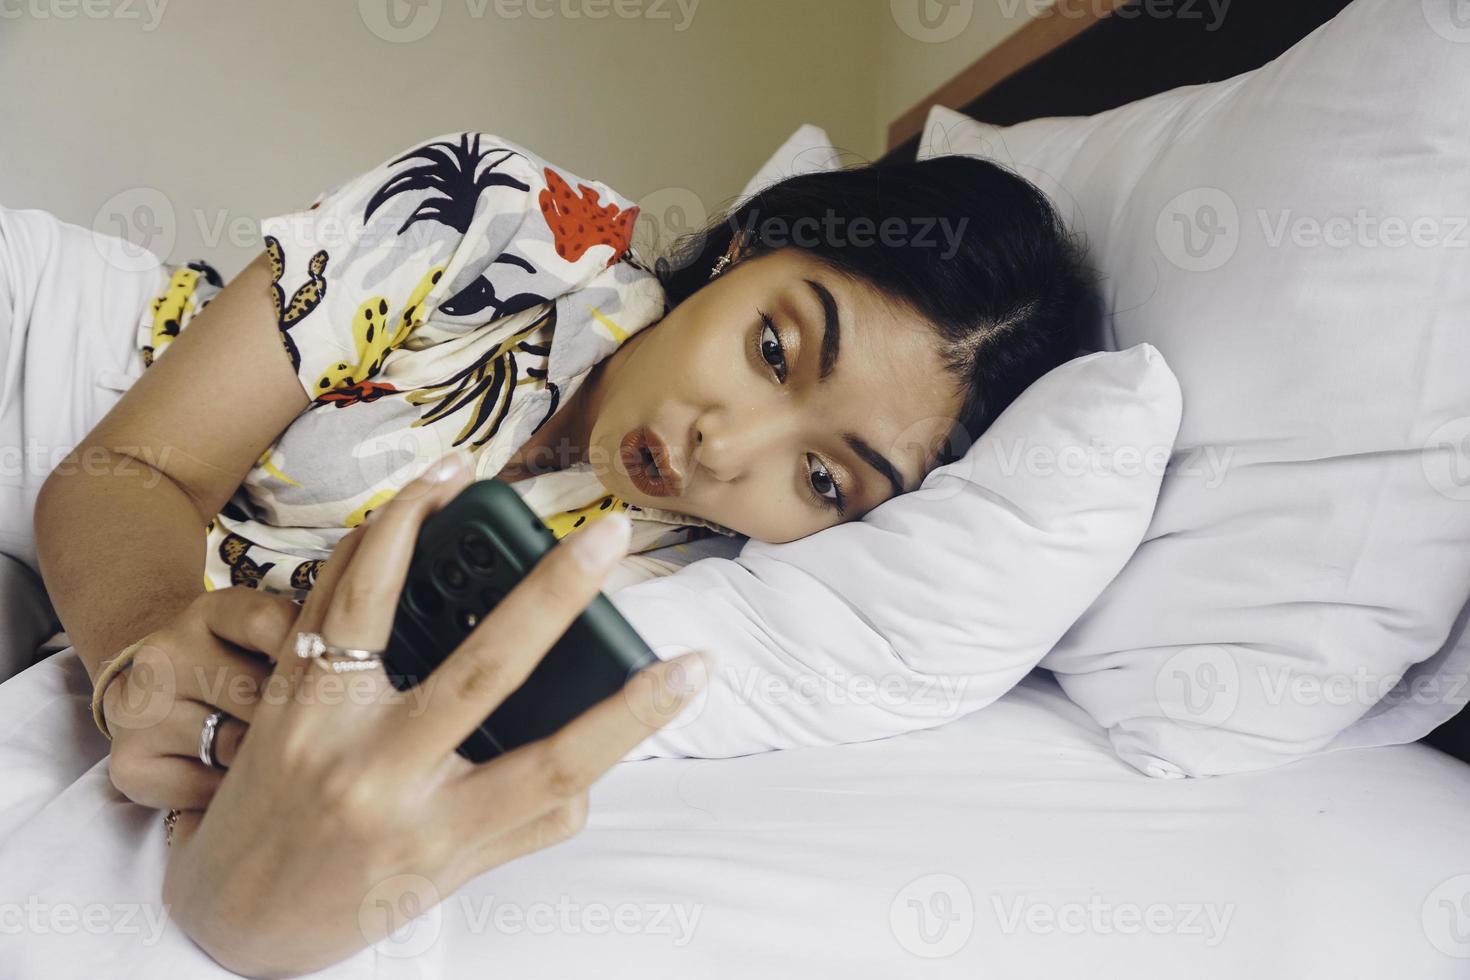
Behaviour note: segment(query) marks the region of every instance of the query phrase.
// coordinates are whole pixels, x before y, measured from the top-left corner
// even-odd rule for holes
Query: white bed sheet
[[[1205,780],[1150,780],[1116,759],[1103,733],[1041,672],[987,709],[933,730],[857,745],[797,750],[726,760],[655,760],[621,764],[594,789],[590,826],[577,840],[482,876],[405,932],[320,974],[347,977],[952,977],[997,979],[1038,977],[1459,977],[1470,973],[1470,767],[1420,744],[1331,753],[1277,770]],[[7,977],[227,976],[163,918],[157,897],[165,852],[159,814],[126,802],[108,784],[103,741],[90,724],[82,666],[69,649],[0,686],[0,975]]]

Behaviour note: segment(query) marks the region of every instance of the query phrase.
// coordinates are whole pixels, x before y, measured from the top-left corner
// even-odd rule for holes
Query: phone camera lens
[[[460,552],[466,563],[473,569],[480,572],[488,571],[494,567],[496,554],[493,547],[486,538],[478,534],[472,534],[461,541]]]
[[[464,588],[468,581],[468,577],[464,569],[452,559],[445,559],[438,565],[438,572],[439,576],[446,586],[453,591],[458,591]]]

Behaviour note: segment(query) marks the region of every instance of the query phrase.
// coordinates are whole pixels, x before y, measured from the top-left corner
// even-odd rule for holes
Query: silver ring
[[[226,712],[216,710],[205,719],[199,735],[198,748],[198,756],[201,762],[208,766],[222,770],[228,769],[214,757],[214,747],[219,725]]]
[[[380,658],[369,660],[356,660],[334,659],[329,656],[324,656],[315,661],[325,669],[329,669],[336,673],[344,673],[368,670],[372,670],[382,666],[383,662]]]
[[[329,657],[353,661],[365,661],[380,660],[382,651],[340,647],[327,643],[318,633],[307,631],[297,631],[294,649],[299,657],[310,659]]]
[[[315,660],[323,667],[339,673],[374,669],[382,664],[382,651],[340,647],[326,642],[318,633],[307,631],[298,631],[295,639],[294,650],[299,657]]]

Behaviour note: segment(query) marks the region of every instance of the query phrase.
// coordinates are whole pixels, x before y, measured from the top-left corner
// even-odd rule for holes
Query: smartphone
[[[424,682],[556,543],[556,538],[507,482],[493,478],[475,481],[423,522],[396,610],[389,644],[382,658],[394,686],[404,691]],[[597,594],[524,681],[458,748],[458,753],[477,764],[555,732],[596,704],[621,690],[631,674],[657,660],[645,642],[602,593]]]

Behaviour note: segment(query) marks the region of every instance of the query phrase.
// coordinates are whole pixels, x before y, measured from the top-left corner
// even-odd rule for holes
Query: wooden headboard
[[[1262,66],[1340,12],[1351,0],[1079,0],[1058,0],[1049,12],[1032,20],[893,122],[882,162],[913,159],[928,108],[939,103],[986,122],[1005,125],[1043,116],[1089,115],[1180,86],[1220,80]]]

